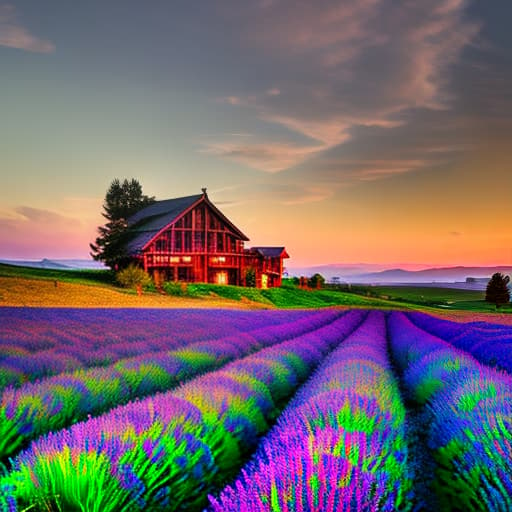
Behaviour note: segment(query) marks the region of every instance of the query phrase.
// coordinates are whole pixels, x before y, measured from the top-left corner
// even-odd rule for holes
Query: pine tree
[[[101,261],[113,270],[125,267],[130,262],[125,250],[127,226],[127,219],[136,212],[154,202],[156,198],[143,195],[140,183],[135,179],[121,181],[117,178],[112,181],[106,194],[103,206],[103,216],[107,221],[105,225],[98,227],[99,235],[96,239],[94,244],[90,243],[91,255],[95,261]]]
[[[487,285],[486,292],[485,300],[495,304],[497,309],[501,304],[506,304],[510,302],[510,292],[508,286],[511,278],[500,273],[494,273]]]

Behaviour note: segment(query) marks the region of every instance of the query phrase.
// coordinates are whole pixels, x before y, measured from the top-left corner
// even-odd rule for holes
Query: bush
[[[246,270],[245,275],[245,286],[248,287],[256,287],[256,274],[255,269],[251,267]]]
[[[508,286],[510,280],[509,276],[506,276],[500,273],[494,273],[487,285],[486,291],[486,295],[485,300],[495,304],[497,309],[501,304],[506,304],[510,302],[510,294]]]
[[[311,288],[316,288],[318,289],[323,287],[325,282],[325,278],[320,274],[316,273],[308,279],[308,286]]]
[[[194,295],[193,291],[189,290],[189,286],[185,282],[174,281],[170,282],[165,282],[163,285],[163,289],[168,295],[179,296],[187,296]]]
[[[126,288],[131,288],[135,289],[139,286],[143,288],[147,287],[152,283],[151,278],[148,273],[138,266],[134,264],[130,264],[130,265],[117,273],[116,278],[117,282],[122,286]]]

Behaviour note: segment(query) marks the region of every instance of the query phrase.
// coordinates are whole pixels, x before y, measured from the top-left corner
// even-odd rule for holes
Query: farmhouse
[[[281,286],[283,259],[289,257],[284,247],[261,247],[245,248],[243,244],[249,240],[209,199],[205,188],[202,194],[166,200],[158,201],[146,207],[127,219],[129,236],[127,246],[128,255],[138,261],[157,283],[164,281],[200,282],[223,284],[245,285],[247,276],[253,274],[256,287],[263,288]]]

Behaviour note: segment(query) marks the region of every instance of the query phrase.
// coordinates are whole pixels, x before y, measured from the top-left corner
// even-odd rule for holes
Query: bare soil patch
[[[267,305],[249,301],[237,301],[211,296],[197,298],[177,297],[155,293],[144,293],[140,296],[132,293],[103,286],[94,286],[49,280],[0,277],[0,306],[39,307],[88,307],[92,308],[99,307],[170,308],[224,308],[253,309],[270,308]]]
[[[482,313],[467,311],[441,311],[437,313],[430,311],[427,313],[449,320],[459,322],[473,322],[478,321],[508,325],[512,325],[512,314],[502,313]]]

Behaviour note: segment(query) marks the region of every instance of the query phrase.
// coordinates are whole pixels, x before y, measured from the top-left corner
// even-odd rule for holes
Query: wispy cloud
[[[230,159],[253,168],[272,173],[278,172],[293,166],[303,161],[308,157],[318,152],[323,148],[303,146],[281,143],[272,143],[250,144],[243,145],[231,142],[223,142],[213,143],[213,142],[206,145],[202,150],[203,153],[210,154]]]
[[[49,41],[37,37],[31,34],[28,29],[21,24],[18,19],[15,7],[9,4],[4,4],[0,6],[0,46],[4,46],[37,53],[51,53],[55,51],[55,45]]]
[[[9,221],[19,223],[33,223],[36,225],[49,225],[47,226],[64,225],[68,226],[76,225],[79,221],[53,211],[44,209],[35,208],[22,205],[15,208],[11,211],[5,211],[1,213],[4,221]]]
[[[358,127],[376,127],[382,130],[395,129],[407,123],[414,123],[414,117],[402,115],[413,110],[440,111],[450,109],[457,92],[450,87],[451,67],[459,60],[463,49],[472,43],[479,33],[480,25],[464,17],[468,0],[433,0],[429,2],[395,2],[391,0],[329,0],[319,3],[298,0],[256,2],[251,8],[231,3],[230,15],[236,16],[247,44],[262,49],[275,62],[286,61],[286,69],[272,81],[280,86],[244,94],[233,92],[220,100],[237,109],[245,108],[248,114],[305,138],[305,142],[290,144],[289,137],[283,129],[283,140],[255,140],[252,144],[222,141],[206,145],[206,151],[267,172],[281,172],[310,160],[316,162],[338,146],[354,144]],[[359,177],[364,180],[373,180],[416,170],[431,162],[432,158],[415,155],[389,160],[396,167],[382,166],[361,169]],[[443,153],[442,144],[430,152]]]

